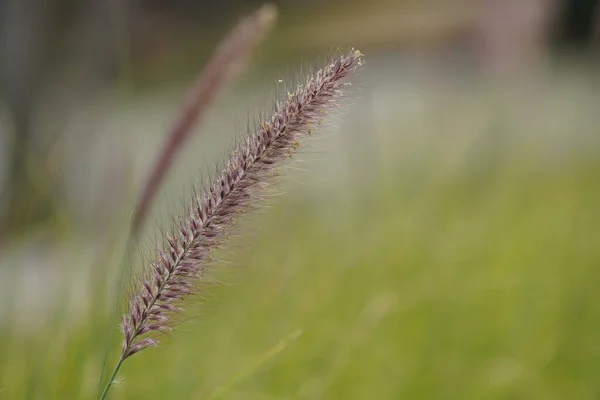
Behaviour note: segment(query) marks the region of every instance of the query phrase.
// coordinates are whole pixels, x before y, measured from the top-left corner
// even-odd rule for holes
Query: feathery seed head
[[[178,234],[174,237],[166,235],[165,248],[159,249],[157,258],[146,277],[142,278],[136,295],[131,299],[128,313],[123,316],[122,328],[124,335],[122,360],[144,349],[158,345],[155,335],[169,330],[172,315],[183,311],[176,304],[195,291],[195,284],[202,276],[212,253],[227,236],[227,232],[235,223],[235,217],[251,208],[254,202],[260,199],[261,188],[276,174],[275,168],[284,163],[296,151],[303,136],[311,134],[311,130],[342,96],[342,91],[347,85],[346,78],[362,65],[362,53],[353,49],[348,53],[334,60],[301,85],[283,101],[279,101],[271,118],[257,124],[257,131],[248,137],[231,155],[223,170],[204,194],[193,201],[178,227]]]

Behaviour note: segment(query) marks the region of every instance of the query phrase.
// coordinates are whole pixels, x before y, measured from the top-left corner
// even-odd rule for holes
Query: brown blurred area
[[[74,111],[85,109],[108,86],[134,91],[165,80],[177,80],[192,76],[211,47],[242,14],[259,6],[260,1],[224,0],[203,1],[195,0],[4,0],[0,5],[0,94],[2,102],[0,128],[0,238],[21,233],[37,226],[52,226],[65,199],[63,179],[67,166],[63,161],[62,131],[71,124]],[[327,1],[289,0],[280,2],[281,18],[269,46],[269,53],[282,57],[299,51],[316,52],[323,48],[351,45],[375,51],[404,51],[409,54],[426,52],[446,57],[462,57],[485,73],[504,75],[536,66],[554,52],[564,52],[578,56],[596,53],[600,42],[600,9],[598,0],[384,0]],[[123,175],[122,171],[111,171],[107,165],[108,178]],[[81,136],[91,134],[82,129]]]

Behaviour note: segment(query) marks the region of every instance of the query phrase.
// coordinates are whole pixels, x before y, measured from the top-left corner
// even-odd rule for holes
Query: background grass
[[[399,72],[389,59],[374,56],[361,82],[363,89],[346,119],[339,120],[317,146],[318,156],[306,151],[308,173],[289,170],[283,188],[288,193],[273,198],[265,212],[246,220],[239,239],[222,256],[233,265],[215,273],[227,285],[207,287],[203,300],[186,311],[187,320],[161,347],[141,353],[124,363],[122,382],[113,389],[111,399],[322,399],[474,398],[593,399],[600,397],[600,296],[597,290],[600,274],[600,154],[597,75],[572,66],[563,71],[545,72],[510,83],[471,79],[435,83],[435,89],[409,75],[391,80]],[[100,372],[121,256],[119,246],[96,247],[91,253],[75,234],[66,234],[57,245],[63,249],[55,262],[60,278],[55,283],[42,272],[35,272],[39,285],[22,292],[25,269],[6,269],[0,310],[0,399],[93,398]],[[48,262],[44,244],[35,242],[16,254],[2,257],[3,265]],[[31,310],[39,288],[52,288],[47,306]],[[182,170],[197,171],[198,147],[191,146]],[[108,366],[112,367],[121,338],[116,331]],[[181,192],[188,176],[169,182]],[[225,102],[214,113],[215,120],[233,104]],[[114,241],[122,243],[118,229]]]

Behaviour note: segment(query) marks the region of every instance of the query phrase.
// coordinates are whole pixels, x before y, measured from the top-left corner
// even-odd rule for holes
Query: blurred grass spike
[[[248,378],[262,367],[269,361],[285,350],[289,345],[292,342],[298,339],[302,336],[303,332],[300,328],[296,330],[281,340],[258,357],[253,364],[239,374],[231,378],[228,382],[223,385],[219,386],[208,395],[208,400],[216,400],[222,398],[227,393],[231,391],[236,384]],[[200,399],[201,395],[193,397]]]
[[[186,100],[167,135],[166,141],[156,160],[140,195],[133,214],[131,231],[133,236],[137,236],[160,186],[180,149],[192,132],[194,125],[198,123],[207,109],[224,87],[238,75],[246,64],[254,49],[274,24],[277,16],[277,7],[271,4],[265,4],[258,10],[243,18],[221,42],[217,47],[206,65],[188,91]]]
[[[239,216],[259,207],[265,186],[272,181],[274,170],[288,161],[297,151],[299,142],[308,134],[309,129],[331,109],[337,107],[345,89],[347,80],[362,64],[362,54],[353,49],[337,57],[296,88],[293,95],[277,102],[273,114],[268,121],[261,121],[256,124],[256,130],[235,148],[221,173],[201,195],[193,199],[186,212],[174,222],[171,233],[164,235],[164,244],[155,261],[146,267],[144,272],[135,279],[128,311],[122,318],[122,328],[124,337],[121,355],[101,397],[105,398],[123,362],[133,355],[147,348],[158,346],[158,336],[170,330],[174,324],[174,316],[182,312],[182,301],[197,293],[197,284],[213,261],[213,254],[229,236]]]

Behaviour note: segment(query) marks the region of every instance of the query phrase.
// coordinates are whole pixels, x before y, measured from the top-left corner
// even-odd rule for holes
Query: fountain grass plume
[[[104,399],[124,360],[141,351],[158,345],[158,336],[171,329],[175,321],[173,317],[182,311],[181,304],[184,299],[193,295],[211,260],[211,255],[227,238],[239,215],[257,207],[262,190],[276,174],[276,168],[284,164],[297,150],[303,137],[307,136],[328,112],[337,106],[348,84],[348,77],[354,73],[362,63],[362,53],[353,49],[347,53],[339,56],[300,85],[284,99],[276,103],[273,116],[258,123],[255,131],[233,150],[227,163],[220,174],[215,178],[202,195],[195,197],[184,214],[176,224],[175,234],[165,234],[165,247],[158,250],[158,256],[139,279],[129,304],[129,310],[121,319],[124,338],[120,358],[102,396]]]
[[[131,228],[133,236],[137,236],[160,186],[178,152],[192,133],[192,128],[201,120],[204,113],[222,89],[236,77],[248,60],[254,49],[274,24],[278,12],[274,5],[266,4],[256,11],[243,18],[221,42],[217,47],[209,60],[188,91],[185,102],[167,135],[166,141],[151,171],[140,195],[131,222]]]

